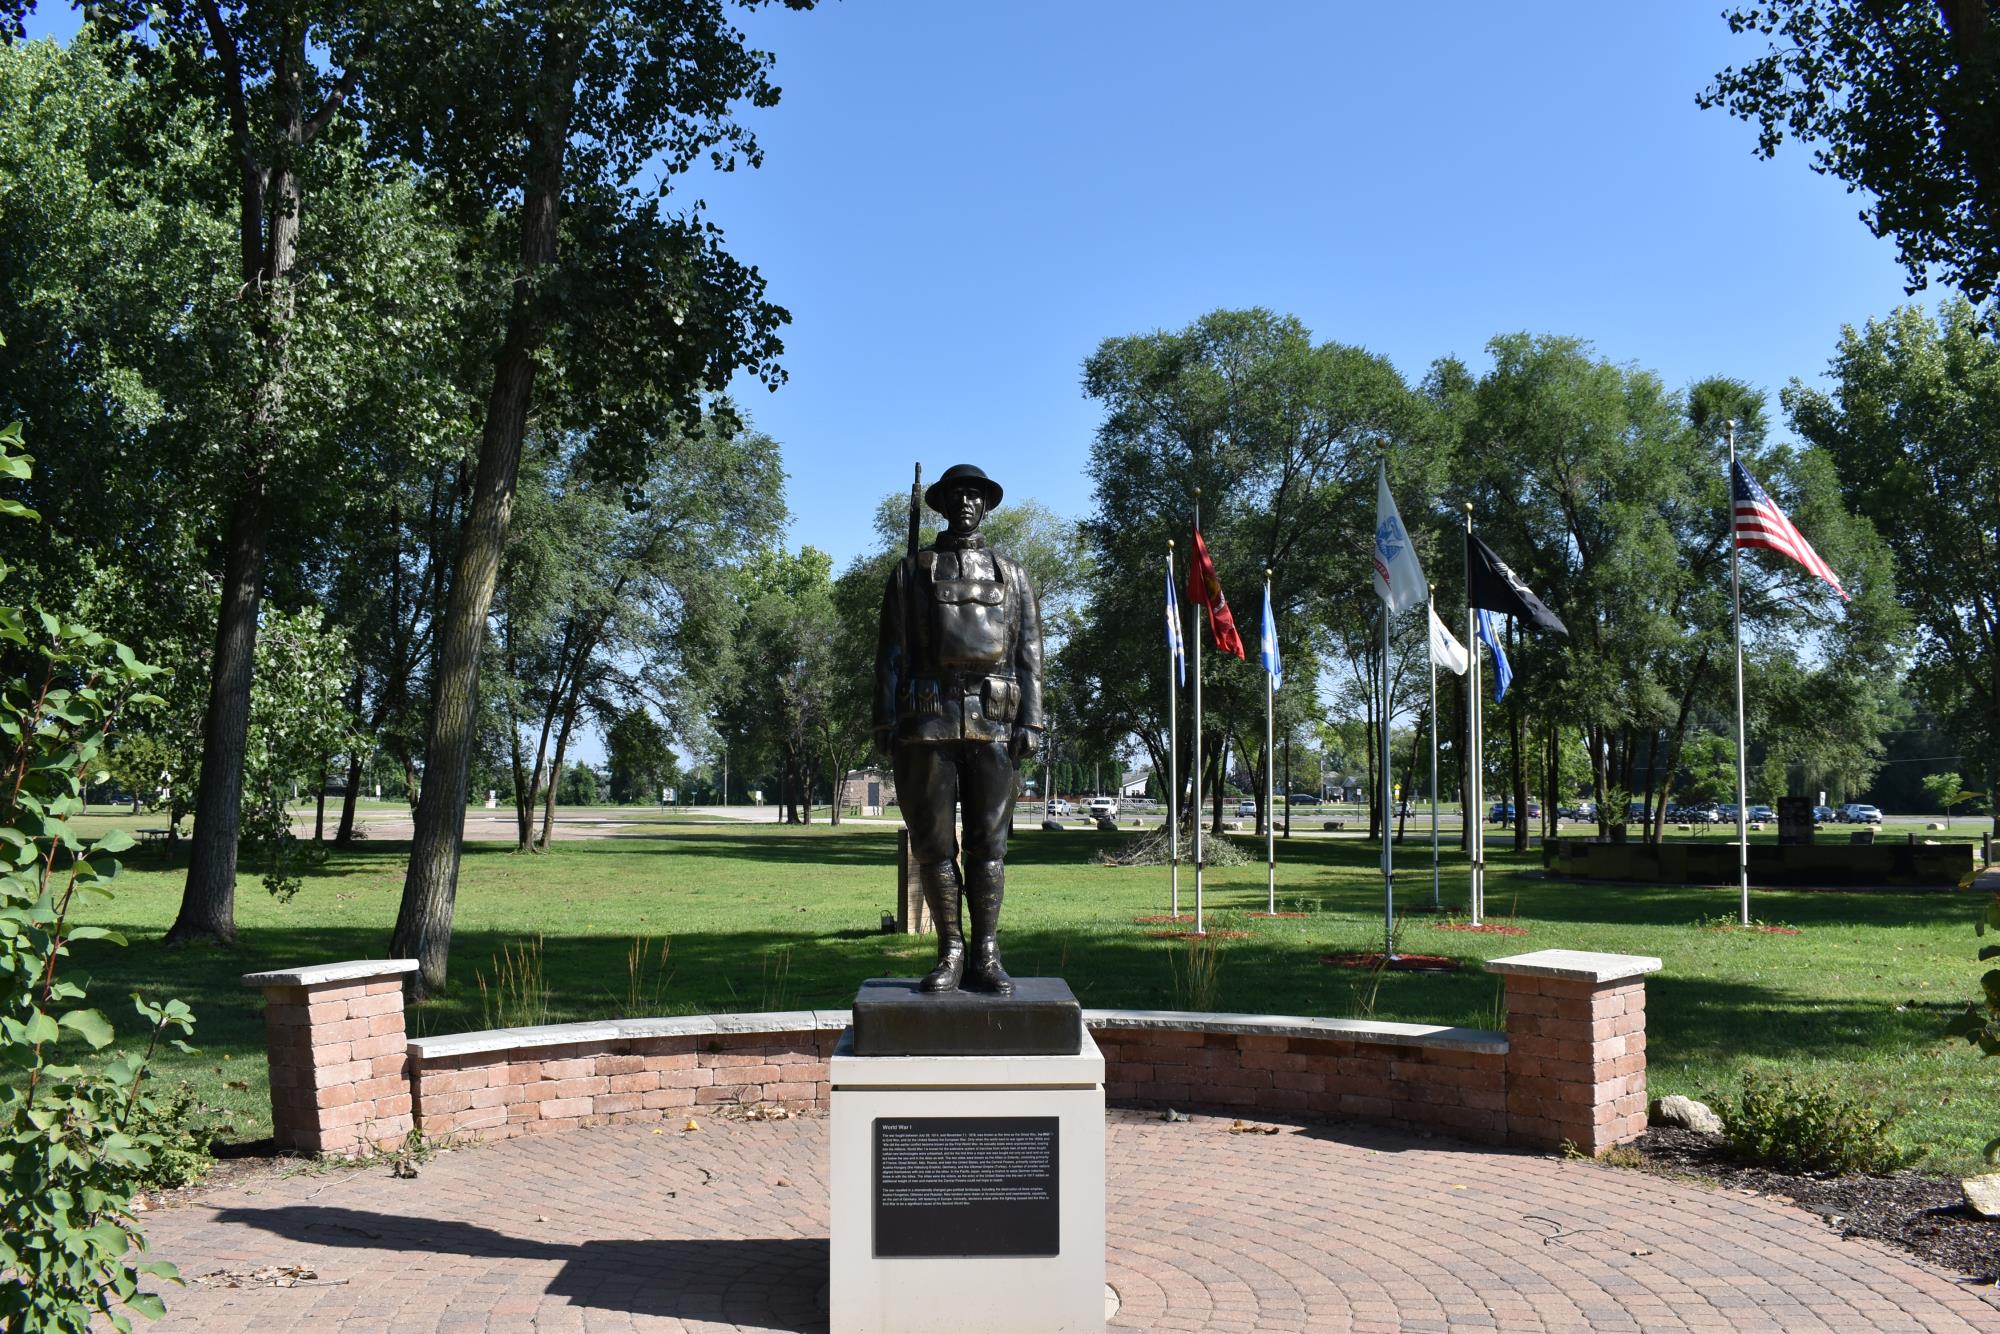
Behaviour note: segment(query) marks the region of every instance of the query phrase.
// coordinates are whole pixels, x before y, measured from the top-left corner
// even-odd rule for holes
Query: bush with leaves
[[[1968,1004],[1964,1012],[1955,1018],[1946,1030],[1948,1035],[1960,1037],[1979,1049],[1983,1057],[2000,1056],[2000,967],[1985,971],[1980,980],[1982,992],[1981,999]],[[1991,930],[2000,932],[2000,895],[1994,895],[1988,901],[1982,918],[1975,926],[1976,934],[1983,937]],[[1984,1155],[1989,1165],[2000,1166],[2000,1136],[1985,1145]],[[2000,944],[1987,944],[1980,947],[1977,958],[1983,962],[2000,958]]]
[[[58,974],[74,940],[122,941],[106,929],[70,922],[81,896],[106,897],[130,835],[118,830],[88,845],[69,822],[82,809],[81,788],[100,773],[107,740],[122,706],[141,698],[155,670],[136,661],[129,648],[46,610],[0,607],[0,1326],[10,1331],[87,1331],[95,1318],[129,1331],[129,1311],[156,1318],[165,1308],[157,1295],[139,1290],[143,1275],[179,1281],[172,1265],[128,1261],[145,1243],[134,1221],[133,1200],[164,1138],[144,1125],[164,1113],[145,1085],[149,1061],[158,1045],[191,1031],[194,1016],[181,1001],[134,1001],[147,1029],[137,1051],[118,1050],[97,1058],[117,1040],[103,1013],[83,1007],[84,989]],[[25,479],[30,468],[17,423],[0,431],[0,478]],[[16,501],[0,497],[0,516],[37,517]]]
[[[1740,1099],[1711,1099],[1729,1140],[1741,1156],[1784,1172],[1820,1174],[1887,1173],[1905,1165],[1908,1157],[1893,1142],[1891,1117],[1877,1115],[1831,1086],[1789,1075],[1768,1076],[1746,1071]]]

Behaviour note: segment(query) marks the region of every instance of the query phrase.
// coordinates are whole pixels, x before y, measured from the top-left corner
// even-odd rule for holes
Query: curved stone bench
[[[1646,1123],[1644,977],[1661,966],[1659,959],[1551,950],[1487,962],[1506,982],[1506,1031],[1345,1019],[1136,1010],[1088,1010],[1084,1018],[1106,1058],[1107,1100],[1114,1104],[1317,1117],[1436,1129],[1483,1142],[1596,1153],[1642,1132]],[[717,1104],[828,1105],[828,1059],[851,1017],[845,1009],[597,1021],[404,1039],[400,978],[410,961],[362,961],[247,976],[266,993],[275,1133],[280,1146],[321,1153],[350,1153],[399,1141],[413,1126],[428,1136],[499,1138],[661,1117]]]

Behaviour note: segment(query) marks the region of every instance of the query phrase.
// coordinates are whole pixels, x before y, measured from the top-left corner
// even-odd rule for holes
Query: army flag
[[[1186,657],[1174,578],[1169,565],[1165,589],[1165,625],[1167,642],[1177,678],[1183,686],[1186,682]]]
[[[1375,590],[1392,614],[1427,602],[1428,587],[1412,541],[1402,522],[1387,482],[1386,461],[1378,463],[1378,506],[1373,563]]]
[[[1503,701],[1512,679],[1511,665],[1499,640],[1497,629],[1491,612],[1482,608],[1477,611],[1478,637],[1491,649],[1495,663],[1495,702]]]

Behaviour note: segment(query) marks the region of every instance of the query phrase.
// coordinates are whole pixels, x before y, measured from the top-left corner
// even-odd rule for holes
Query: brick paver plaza
[[[1237,1331],[1622,1330],[1800,1330],[1989,1331],[2000,1329],[2000,1297],[1878,1245],[1844,1240],[1810,1213],[1775,1202],[1598,1166],[1359,1127],[1279,1123],[1280,1134],[1232,1134],[1227,1119],[1163,1123],[1150,1113],[1112,1111],[1109,1124],[1108,1279],[1121,1301],[1113,1329]],[[302,1264],[318,1276],[300,1287],[231,1286],[215,1279],[168,1291],[167,1330],[808,1330],[824,1328],[827,1245],[824,1118],[755,1122],[704,1116],[696,1133],[676,1121],[523,1137],[441,1155],[404,1180],[380,1165],[246,1179],[145,1217],[156,1257],[175,1261],[189,1278]]]

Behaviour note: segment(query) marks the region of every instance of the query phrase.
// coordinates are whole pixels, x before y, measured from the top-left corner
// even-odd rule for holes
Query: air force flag
[[[1428,602],[1427,584],[1410,536],[1404,527],[1387,483],[1385,460],[1378,464],[1378,508],[1374,545],[1374,587],[1390,613],[1401,612]]]

